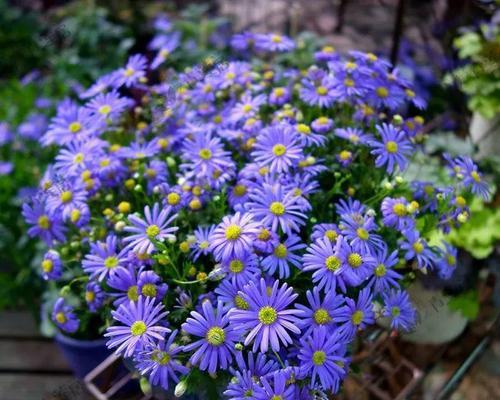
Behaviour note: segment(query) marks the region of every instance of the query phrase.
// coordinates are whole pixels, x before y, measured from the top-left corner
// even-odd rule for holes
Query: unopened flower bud
[[[396,176],[395,179],[396,183],[400,184],[404,182],[404,178],[400,176]]]
[[[393,189],[393,185],[389,182],[385,182],[384,184],[384,188],[388,190],[392,190]]]
[[[366,215],[370,217],[374,217],[376,214],[375,210],[371,209],[368,209],[366,213]]]
[[[174,158],[172,157],[167,157],[166,160],[167,164],[169,167],[173,167],[176,166],[176,162]]]
[[[392,124],[393,123],[395,125],[400,125],[404,123],[402,116],[398,114],[397,114],[393,116]]]
[[[186,381],[181,381],[175,386],[174,393],[175,397],[179,397],[183,396],[187,389],[187,385]]]
[[[134,187],[134,191],[138,192],[142,192],[143,189],[141,185],[139,184],[138,184]]]
[[[463,223],[467,222],[469,216],[467,212],[461,212],[457,217],[458,222]]]
[[[234,347],[236,349],[234,350],[241,351],[244,349],[244,348],[243,344],[239,343],[236,343]]]
[[[115,231],[119,232],[123,231],[123,230],[126,225],[127,224],[123,221],[118,221],[115,225],[114,227]]]

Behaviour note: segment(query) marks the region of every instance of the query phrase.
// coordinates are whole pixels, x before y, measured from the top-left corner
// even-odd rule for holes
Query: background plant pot
[[[99,364],[112,353],[106,346],[107,339],[101,339],[89,341],[85,340],[79,340],[57,333],[55,337],[55,342],[62,351],[72,370],[77,378],[82,378]]]
[[[401,335],[403,339],[412,343],[427,344],[442,344],[451,341],[460,335],[464,330],[468,322],[466,318],[458,312],[450,310],[448,305],[449,297],[445,296],[441,290],[431,290],[424,287],[421,283],[417,281],[407,289],[413,304],[417,310],[417,320],[415,328],[409,333]]]
[[[477,112],[474,112],[469,129],[473,143],[477,145],[479,151],[477,155],[479,157],[484,157],[500,154],[500,115],[490,119],[485,118]]]

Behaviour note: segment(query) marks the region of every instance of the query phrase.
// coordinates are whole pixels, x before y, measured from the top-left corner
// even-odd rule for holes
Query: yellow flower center
[[[320,366],[324,364],[326,360],[326,353],[323,351],[315,351],[313,354],[312,359],[313,363],[318,366]]]
[[[135,321],[131,326],[130,331],[133,336],[139,336],[145,333],[147,329],[147,328],[146,324],[142,321]]]
[[[457,196],[455,199],[457,206],[461,207],[465,207],[467,203],[466,202],[465,198],[461,196]]]
[[[211,159],[212,155],[212,154],[211,150],[207,148],[204,148],[199,151],[199,155],[203,160],[207,160]]]
[[[382,277],[386,275],[386,266],[383,264],[378,264],[376,268],[375,269],[375,275],[378,277]]]
[[[274,215],[279,216],[283,215],[285,212],[285,207],[283,203],[279,202],[276,201],[271,204],[269,209]]]
[[[407,210],[404,204],[400,203],[396,203],[393,207],[393,211],[398,217],[402,217],[406,215],[407,214]]]
[[[41,264],[42,270],[46,273],[50,273],[53,269],[53,261],[49,259],[44,259]]]
[[[38,219],[38,226],[42,229],[49,229],[50,225],[50,220],[48,216],[46,215],[41,215]]]
[[[107,105],[102,105],[98,110],[99,113],[103,115],[108,115],[111,111],[111,106]]]
[[[280,243],[274,250],[274,255],[279,258],[285,258],[287,255],[287,249],[285,245]]]
[[[86,291],[85,294],[85,299],[87,303],[90,303],[94,301],[95,299],[95,292],[91,291]]]
[[[325,46],[322,48],[322,52],[329,53],[333,53],[335,50],[335,48],[331,46]]]
[[[124,71],[124,75],[127,77],[131,77],[135,72],[135,70],[133,68],[129,67]]]
[[[356,232],[358,237],[363,240],[367,240],[369,238],[369,234],[367,230],[361,227],[359,228],[358,228]]]
[[[230,271],[236,274],[242,272],[244,268],[244,265],[242,261],[240,260],[235,259],[230,262],[229,267]]]
[[[56,321],[61,324],[64,324],[67,320],[65,314],[62,312],[58,312],[55,317]]]
[[[362,311],[358,310],[354,312],[351,318],[353,324],[356,325],[360,325],[362,322],[364,318],[364,314]]]
[[[332,255],[332,256],[327,257],[325,260],[325,266],[327,269],[328,270],[334,272],[338,270],[341,264],[341,263],[338,257]]]
[[[260,309],[258,314],[258,318],[261,323],[265,325],[270,325],[274,323],[277,319],[278,315],[276,310],[273,307],[269,306],[265,306]]]
[[[328,90],[327,88],[323,86],[319,86],[316,90],[316,91],[318,95],[323,96],[327,94]]]
[[[237,185],[233,188],[233,194],[238,197],[240,197],[246,194],[247,190],[246,186],[241,184]]]
[[[147,177],[151,179],[156,177],[157,175],[157,171],[151,168],[147,168],[149,169],[146,169],[145,174],[146,172]]]
[[[474,181],[478,183],[481,182],[481,178],[478,173],[477,171],[472,171],[471,174],[470,174]]]
[[[236,295],[234,299],[235,307],[241,310],[247,310],[249,309],[249,305],[240,295]]]
[[[241,227],[235,224],[231,224],[226,228],[225,233],[226,239],[231,240],[236,240],[240,237],[241,233]]]
[[[146,232],[147,236],[151,239],[156,238],[156,237],[160,232],[160,228],[156,225],[154,224],[147,227]]]
[[[178,193],[174,192],[167,194],[167,203],[170,205],[177,205],[180,201],[180,196]]]
[[[361,255],[358,253],[350,253],[348,257],[348,263],[351,267],[356,268],[357,268],[361,265],[363,261]]]
[[[137,301],[139,296],[138,292],[138,288],[137,285],[136,285],[129,287],[129,289],[127,291],[127,296],[129,300],[133,301]]]
[[[270,231],[268,229],[264,228],[259,232],[258,239],[262,241],[266,241],[270,239],[271,235]]]
[[[314,312],[313,317],[315,322],[320,325],[323,325],[331,321],[331,318],[326,309],[322,308],[319,308]]]
[[[357,64],[355,62],[349,61],[345,63],[345,68],[348,69],[355,69],[357,68]]]
[[[320,125],[327,125],[328,123],[328,118],[324,117],[320,117],[317,119],[317,123]]]
[[[67,203],[71,201],[73,196],[71,191],[65,191],[61,193],[60,198],[61,202],[63,203]]]
[[[406,95],[410,98],[414,98],[416,94],[415,93],[413,90],[409,89],[405,89],[405,91]]]
[[[171,360],[171,356],[166,352],[157,350],[158,351],[154,351],[151,357],[152,360],[161,365],[166,365]]]
[[[281,43],[282,41],[282,37],[279,35],[273,35],[271,39],[273,43]]]
[[[281,156],[286,153],[286,147],[282,144],[277,144],[273,146],[272,151],[275,156]]]
[[[78,209],[74,209],[71,211],[70,218],[71,222],[74,223],[78,222],[80,219],[81,215],[81,211]]]
[[[332,242],[335,242],[338,236],[338,233],[336,231],[332,230],[326,230],[324,234],[325,237]]]
[[[395,306],[391,308],[391,313],[393,317],[398,317],[400,314],[400,308],[396,306]]]
[[[398,144],[394,141],[388,141],[385,145],[385,147],[388,153],[394,154],[395,153],[398,151]]]
[[[214,346],[219,346],[223,344],[225,340],[225,334],[224,330],[220,327],[214,326],[208,330],[206,335],[206,339],[208,343]]]
[[[386,98],[388,96],[388,92],[387,88],[383,87],[378,87],[376,90],[377,95],[382,98]]]
[[[311,133],[311,130],[309,126],[304,124],[300,124],[298,125],[297,126],[297,130],[299,133],[307,135]]]
[[[82,127],[80,123],[75,121],[70,124],[68,128],[71,133],[78,133],[81,129]]]
[[[202,249],[207,249],[209,246],[209,242],[207,241],[203,241],[199,243],[199,248]]]
[[[347,78],[345,79],[344,80],[344,85],[348,87],[354,87],[355,83],[354,80],[350,79],[351,78]]]
[[[274,93],[276,97],[282,97],[285,93],[285,89],[280,87],[281,88],[276,88],[274,89]]]
[[[242,108],[245,113],[247,113],[251,111],[252,109],[252,105],[250,104],[245,104]]]
[[[226,73],[225,77],[227,80],[231,80],[235,78],[235,74],[233,72],[230,72]]]
[[[455,266],[456,264],[456,259],[453,255],[449,254],[446,259],[448,265],[451,266]]]
[[[156,297],[157,294],[157,290],[155,285],[151,283],[150,283],[143,285],[143,286],[141,291],[144,296],[151,297]]]
[[[118,265],[119,261],[117,257],[113,256],[108,256],[104,261],[104,266],[108,269],[113,269]]]
[[[423,244],[419,240],[412,244],[413,249],[415,252],[415,253],[419,254],[423,252],[424,248]]]
[[[352,153],[350,151],[344,150],[340,152],[339,157],[342,161],[346,161],[350,159],[352,155]]]

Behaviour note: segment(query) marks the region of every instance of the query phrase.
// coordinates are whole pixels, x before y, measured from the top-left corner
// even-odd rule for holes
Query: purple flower
[[[118,251],[117,246],[118,239],[115,235],[110,235],[106,238],[106,242],[98,242],[90,244],[90,253],[86,255],[84,260],[82,262],[82,267],[85,273],[90,274],[92,278],[96,278],[100,281],[115,273],[118,268],[124,267],[127,259],[127,251],[125,250]]]
[[[147,61],[144,56],[139,54],[135,54],[129,58],[125,67],[118,70],[115,74],[115,79],[112,85],[117,89],[124,85],[124,86],[129,87],[134,86],[146,75],[145,71],[147,67]]]
[[[10,162],[6,162],[0,161],[0,176],[3,176],[8,175],[12,172],[14,168],[14,164]]]
[[[215,229],[215,224],[207,227],[200,226],[194,231],[195,241],[194,245],[192,248],[192,258],[194,262],[202,255],[206,256],[210,252],[209,248],[210,244],[210,238],[213,233]]]
[[[386,165],[387,171],[390,175],[394,171],[396,163],[402,172],[406,167],[408,161],[407,157],[411,155],[413,148],[411,142],[407,139],[404,131],[398,129],[392,125],[384,123],[381,125],[377,125],[376,128],[381,136],[382,142],[374,140],[368,143],[372,148],[371,154],[376,155],[375,164],[377,168]]]
[[[54,305],[52,313],[52,321],[62,330],[69,333],[73,333],[78,330],[80,321],[73,312],[73,307],[66,304],[64,298],[59,297]]]
[[[95,312],[103,305],[106,295],[99,284],[94,281],[90,281],[87,285],[85,291],[85,300],[90,311]]]
[[[135,351],[142,351],[146,345],[153,345],[156,340],[163,341],[163,334],[171,330],[161,325],[161,319],[164,319],[168,313],[164,309],[163,305],[156,302],[154,298],[147,298],[140,296],[136,302],[130,301],[128,304],[124,303],[119,306],[117,310],[111,312],[114,319],[122,325],[108,327],[104,336],[110,338],[107,343],[107,347],[111,349],[116,347],[115,354],[129,357],[133,355]]]
[[[121,115],[127,108],[131,106],[132,102],[130,99],[121,97],[117,92],[112,92],[108,93],[101,93],[94,97],[86,106],[93,116],[97,117],[99,121],[107,121],[116,122]]]
[[[188,176],[195,176],[199,177],[212,178],[215,173],[219,173],[228,169],[232,169],[234,165],[229,152],[225,150],[220,139],[216,137],[212,137],[211,134],[198,133],[191,139],[186,140],[184,145],[183,158],[188,161],[182,165],[181,168],[188,171]]]
[[[95,96],[106,91],[115,85],[114,84],[116,77],[115,73],[111,73],[100,76],[97,81],[86,90],[80,94],[80,99],[87,99]]]
[[[248,310],[243,310],[233,309],[230,315],[231,322],[239,326],[246,331],[250,331],[246,336],[244,344],[248,345],[253,341],[253,349],[254,353],[259,347],[261,352],[267,352],[269,346],[275,351],[279,351],[280,344],[285,346],[292,344],[292,340],[287,330],[300,335],[300,330],[296,325],[301,321],[295,316],[303,313],[299,310],[286,308],[294,301],[298,294],[293,294],[293,289],[288,287],[286,283],[279,287],[279,281],[275,281],[270,291],[263,277],[257,285],[253,280],[240,292],[241,297],[248,303]]]
[[[331,390],[337,393],[341,381],[347,376],[347,370],[346,365],[349,360],[345,357],[346,345],[336,331],[332,336],[331,332],[324,327],[321,327],[313,331],[312,335],[302,339],[300,350],[298,357],[301,362],[300,365],[308,374],[311,378],[310,386],[315,387],[316,382],[320,383],[323,390]]]
[[[347,239],[354,250],[367,253],[382,249],[385,245],[385,243],[380,235],[371,233],[379,228],[372,217],[365,217],[359,220],[356,220],[349,216],[342,217],[342,234],[346,240]]]
[[[183,350],[182,346],[175,345],[174,341],[179,331],[175,330],[169,335],[168,339],[163,339],[157,343],[145,346],[144,350],[136,353],[134,357],[135,365],[140,374],[149,378],[149,382],[154,386],[159,386],[166,390],[169,388],[169,381],[179,382],[179,375],[184,375],[189,372],[189,368],[185,367],[177,358],[179,353]]]
[[[351,286],[357,286],[364,282],[373,272],[376,265],[376,260],[372,257],[370,253],[363,250],[355,250],[342,236],[337,240],[336,253],[343,266],[342,274],[345,281]]]
[[[68,182],[70,181],[65,181],[57,185],[52,186],[48,191],[47,203],[47,207],[50,212],[56,214],[60,214],[64,220],[71,220],[71,216],[72,212],[75,208],[82,209],[87,205],[87,200],[88,194],[82,183],[77,183],[73,185]]]
[[[406,199],[402,197],[397,199],[386,197],[382,202],[381,207],[381,211],[383,215],[383,222],[386,226],[395,228],[400,231],[414,226],[415,222],[412,216],[408,211],[408,203]]]
[[[406,240],[400,244],[400,248],[404,251],[406,251],[405,258],[407,261],[415,259],[419,268],[423,268],[432,267],[434,263],[435,256],[424,239],[420,238],[420,234],[418,230],[413,229],[409,229],[402,232]]]
[[[344,293],[346,288],[342,272],[346,267],[342,262],[335,250],[334,245],[327,237],[323,237],[310,244],[305,255],[303,257],[303,271],[314,271],[312,278],[312,282],[316,284],[319,289],[323,289],[327,292],[331,291],[335,291],[338,285]]]
[[[31,206],[27,203],[23,204],[22,214],[28,225],[32,225],[28,230],[28,235],[32,237],[39,236],[49,246],[51,246],[54,240],[62,242],[65,240],[65,234],[66,230],[59,215],[55,215],[48,212],[43,202],[36,200]]]
[[[234,375],[223,394],[230,400],[242,400],[250,398],[255,398],[254,394],[258,392],[261,388],[256,382],[251,372],[246,370],[236,371],[235,370]]]
[[[391,319],[391,328],[407,331],[411,330],[415,324],[416,318],[416,312],[410,301],[407,291],[394,290],[382,294],[384,304],[383,315]]]
[[[335,134],[336,136],[347,140],[355,145],[362,144],[367,145],[373,138],[371,135],[365,134],[361,129],[357,128],[348,127],[346,128],[341,128],[335,129]]]
[[[318,106],[324,108],[331,107],[337,97],[337,93],[335,89],[334,82],[329,76],[325,76],[316,82],[306,79],[302,80],[302,86],[299,92],[301,100],[311,106]]]
[[[269,96],[269,102],[274,105],[281,106],[283,105],[290,100],[291,97],[289,89],[285,87],[274,87],[272,91]]]
[[[374,293],[382,293],[388,291],[392,287],[399,287],[398,281],[403,277],[392,268],[397,265],[399,261],[397,249],[390,254],[388,254],[387,246],[384,246],[382,250],[376,252],[376,266],[373,272],[373,276],[370,278],[369,287],[371,287]]]
[[[59,253],[53,250],[48,250],[45,254],[43,259],[41,263],[42,275],[43,279],[48,280],[58,280],[62,275],[62,263],[60,258]]]
[[[323,223],[314,225],[312,234],[311,235],[311,240],[316,242],[316,240],[324,237],[328,239],[332,244],[336,243],[340,231],[336,224],[327,224]]]
[[[112,293],[111,296],[116,298],[113,304],[117,307],[123,303],[127,303],[130,301],[137,301],[139,297],[136,269],[134,266],[129,265],[127,268],[117,268],[114,274],[110,275],[106,282],[110,287],[119,291],[119,293]]]
[[[470,189],[472,193],[480,196],[484,198],[484,199],[488,199],[490,195],[488,185],[483,179],[482,175],[479,171],[477,165],[473,162],[471,158],[466,156],[461,156],[454,159],[454,164],[459,170],[459,174],[465,187]]]
[[[138,290],[138,294],[147,297],[154,297],[157,301],[161,301],[165,295],[168,288],[167,284],[163,283],[161,279],[155,272],[151,271],[143,271],[138,274],[137,285]]]
[[[279,371],[260,378],[263,387],[254,394],[254,400],[273,400],[277,399],[286,400],[295,400],[295,384],[287,384],[287,375]]]
[[[125,249],[130,249],[139,254],[151,254],[155,249],[154,241],[162,241],[162,240],[175,237],[174,233],[179,228],[169,226],[173,220],[177,217],[178,214],[170,215],[171,207],[163,208],[160,212],[160,204],[154,203],[152,211],[148,205],[144,209],[145,220],[135,215],[130,215],[128,219],[132,226],[126,226],[123,231],[132,233],[132,235],[124,238],[124,242],[129,242]]]
[[[295,252],[306,247],[301,241],[300,237],[291,234],[285,241],[276,243],[271,254],[265,257],[262,261],[262,269],[272,276],[278,270],[280,279],[287,278],[290,276],[290,264],[297,268],[301,268],[301,261],[302,257],[294,253]]]
[[[238,33],[232,36],[230,43],[231,47],[236,50],[241,52],[246,51],[250,49],[254,46],[255,42],[255,34],[249,31],[243,31],[245,32]]]
[[[444,249],[440,253],[440,258],[436,261],[436,265],[440,277],[445,280],[450,279],[456,269],[457,263],[457,249],[448,243],[443,240]]]
[[[346,304],[337,316],[337,322],[342,324],[339,331],[348,339],[353,338],[358,329],[363,329],[368,325],[375,323],[375,316],[372,303],[372,295],[369,289],[365,288],[359,292],[357,301],[350,298],[346,297]]]
[[[251,214],[241,214],[238,212],[232,216],[225,216],[220,224],[215,229],[210,237],[210,249],[213,253],[216,260],[227,260],[233,258],[242,258],[246,254],[251,252],[253,241],[258,231],[258,224],[253,221]]]
[[[318,133],[323,134],[328,132],[332,129],[333,125],[333,121],[329,118],[325,117],[319,117],[313,121],[311,125],[314,131]]]
[[[256,219],[260,220],[262,224],[269,227],[276,233],[279,225],[284,233],[288,234],[300,231],[300,226],[304,224],[306,217],[303,213],[303,204],[301,204],[299,197],[295,196],[293,192],[287,191],[281,184],[277,183],[273,184],[263,183],[261,187],[254,190],[250,196],[252,202],[246,203],[246,208],[250,210]]]
[[[258,50],[262,51],[273,52],[287,52],[292,50],[295,48],[295,44],[293,40],[283,35],[277,34],[257,34],[255,41],[255,46]]]
[[[226,274],[226,279],[230,279],[233,284],[239,287],[243,287],[246,283],[260,275],[261,270],[258,265],[258,259],[256,255],[252,253],[248,253],[241,257],[236,257],[227,259],[223,261],[223,269]]]
[[[190,344],[184,346],[184,351],[189,352],[196,349],[190,358],[190,362],[194,365],[199,365],[200,370],[208,370],[209,373],[215,373],[218,368],[223,369],[227,369],[231,362],[234,351],[234,346],[240,336],[240,332],[236,330],[233,324],[229,324],[229,318],[228,314],[224,312],[222,302],[218,302],[216,311],[208,300],[202,303],[202,311],[203,315],[196,311],[192,311],[189,318],[182,325],[182,329],[192,336],[200,337],[200,339]]]
[[[341,295],[336,295],[334,291],[327,291],[322,301],[321,299],[320,290],[316,285],[311,293],[310,289],[305,293],[310,307],[308,307],[297,303],[297,309],[302,310],[303,314],[299,326],[303,332],[303,337],[309,336],[312,332],[317,330],[321,327],[328,327],[328,332],[332,332],[335,326],[336,326],[335,319],[338,312],[344,304],[344,297]]]
[[[288,172],[291,168],[295,166],[302,157],[302,149],[299,144],[299,137],[292,127],[286,124],[282,124],[278,126],[272,126],[264,130],[257,138],[252,155],[260,166],[268,167],[271,173],[275,173]]]

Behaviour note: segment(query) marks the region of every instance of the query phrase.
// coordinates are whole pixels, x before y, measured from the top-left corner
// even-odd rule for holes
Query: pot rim
[[[100,346],[105,346],[108,339],[103,337],[98,339],[88,340],[76,339],[65,335],[58,331],[55,336],[55,340],[63,344],[83,348],[88,348]]]

